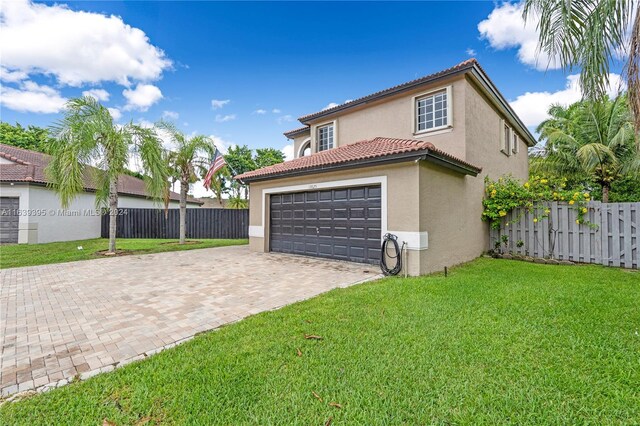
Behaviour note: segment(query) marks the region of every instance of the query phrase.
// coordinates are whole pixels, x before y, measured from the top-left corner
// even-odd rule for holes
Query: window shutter
[[[505,134],[505,121],[501,119],[499,122],[500,126],[499,131],[500,145],[500,149],[504,154],[508,155],[508,141]]]
[[[512,130],[512,139],[513,143],[512,150],[513,153],[516,154],[519,152],[519,138],[517,134]]]

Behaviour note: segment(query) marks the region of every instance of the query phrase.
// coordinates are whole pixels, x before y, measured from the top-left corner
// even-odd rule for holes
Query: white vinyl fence
[[[565,202],[537,203],[534,213],[523,209],[516,209],[505,216],[499,229],[490,229],[490,249],[494,249],[497,241],[502,242],[502,236],[508,236],[507,244],[501,244],[501,250],[527,256],[596,264],[638,269],[640,262],[640,203],[604,203],[591,201],[587,204],[588,210],[583,219],[590,224],[576,224],[577,210]],[[547,217],[540,217],[547,207],[550,211]],[[538,218],[537,224],[533,219]]]

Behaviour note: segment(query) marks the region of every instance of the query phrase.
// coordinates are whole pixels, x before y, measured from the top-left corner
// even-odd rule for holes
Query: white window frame
[[[505,120],[501,119],[500,122],[500,131],[499,135],[501,151],[504,155],[509,156],[511,155],[511,146],[512,130]]]
[[[321,124],[320,124],[315,127],[314,135],[315,139],[316,152],[320,152],[335,148],[337,145],[336,139],[337,131],[336,121],[333,121]],[[320,136],[319,138],[320,129],[324,128],[326,127],[332,127],[332,137],[331,146],[323,150],[320,149]]]
[[[310,153],[314,153],[312,151],[311,138],[309,137],[310,138],[306,138],[301,144],[299,149],[297,158],[300,158],[304,156],[303,154],[306,146],[308,145],[309,149],[310,149]]]
[[[412,99],[412,113],[413,131],[414,135],[418,135],[440,131],[444,129],[452,129],[454,121],[453,112],[453,104],[452,87],[450,84],[449,86],[441,87],[417,94]],[[447,111],[447,124],[427,129],[419,130],[418,115],[418,102],[423,99],[433,96],[440,92],[445,92],[447,104],[446,113]]]

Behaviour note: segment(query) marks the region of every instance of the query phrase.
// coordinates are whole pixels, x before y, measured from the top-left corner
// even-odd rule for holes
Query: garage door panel
[[[371,199],[377,198],[381,198],[381,187],[379,186],[375,187],[368,187],[368,198]]]
[[[364,199],[365,197],[366,192],[366,188],[362,187],[363,188],[353,188],[349,189],[349,199],[351,200]]]
[[[300,254],[360,262],[373,263],[379,261],[381,218],[381,191],[379,186],[366,187],[344,188],[303,192],[288,194],[273,194],[270,199],[271,212],[270,247],[272,251]]]
[[[333,210],[329,208],[320,208],[318,211],[318,218],[321,219],[331,219],[332,217]]]
[[[368,207],[367,210],[367,217],[371,219],[381,219],[381,208],[377,207]]]

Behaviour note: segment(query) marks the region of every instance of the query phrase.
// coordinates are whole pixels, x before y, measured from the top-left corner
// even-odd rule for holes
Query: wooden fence
[[[501,244],[501,250],[528,256],[597,264],[638,269],[640,262],[640,203],[610,203],[590,202],[584,218],[589,224],[577,224],[577,210],[566,203],[551,202],[537,204],[533,213],[523,209],[516,209],[505,216],[499,229],[490,229],[490,249],[495,249],[496,242],[501,241],[502,236],[508,236],[507,244]],[[545,217],[541,217],[546,208],[551,212]],[[537,224],[533,218],[538,218]]]
[[[248,238],[249,211],[244,209],[187,208],[186,233],[187,238],[199,238],[234,239]],[[179,238],[179,209],[169,209],[167,219],[163,209],[145,208],[122,208],[117,219],[117,238],[160,238],[175,239]],[[101,229],[101,235],[105,238],[109,236],[109,217],[108,213],[102,216]]]

